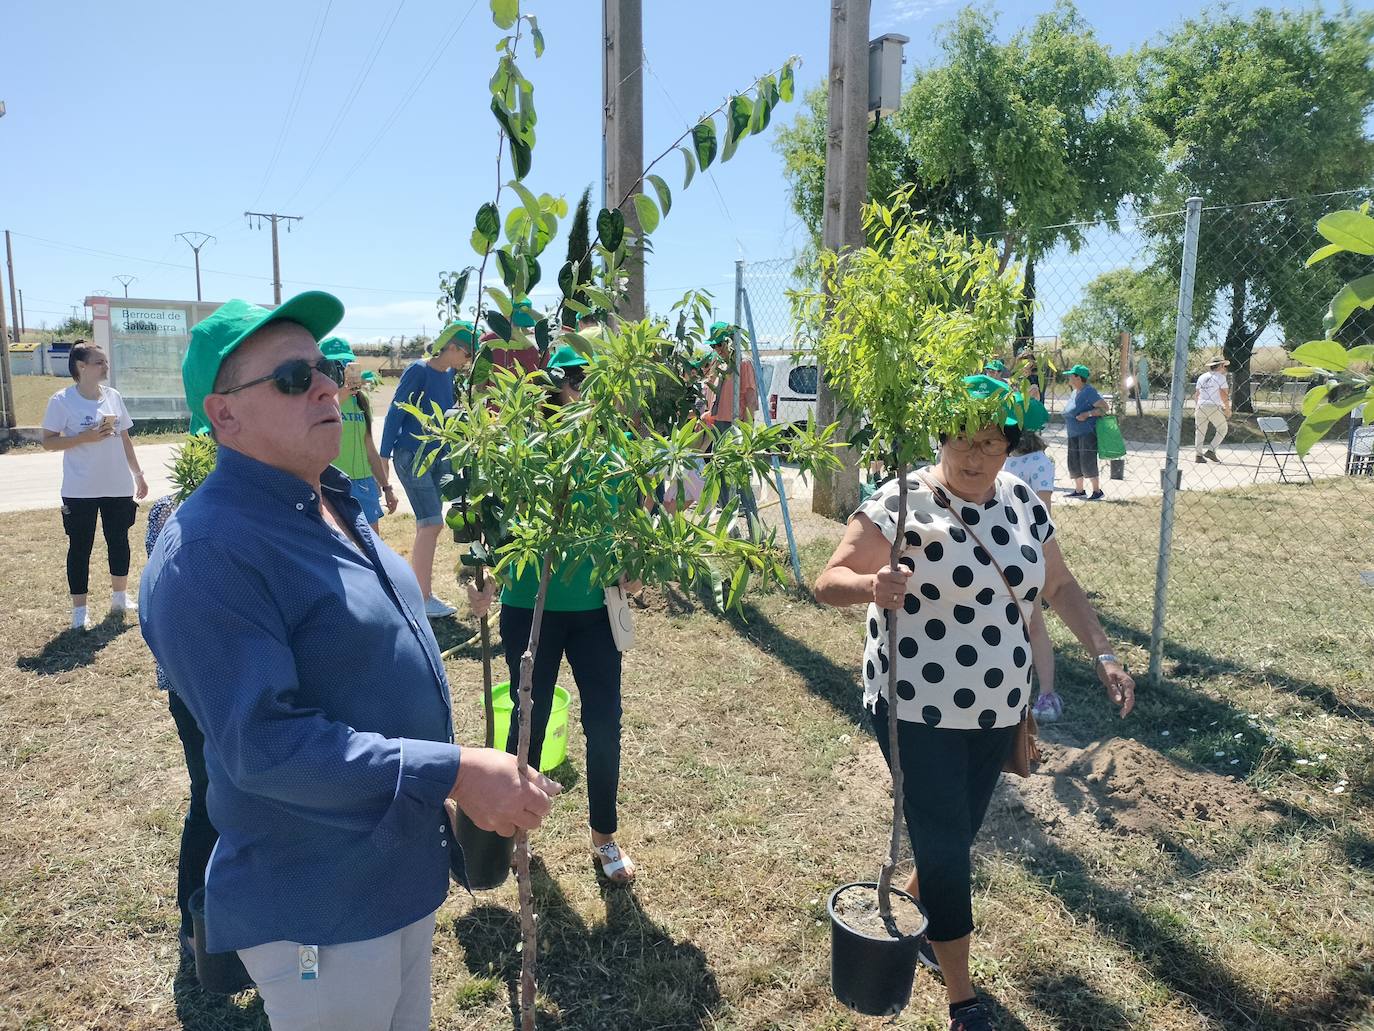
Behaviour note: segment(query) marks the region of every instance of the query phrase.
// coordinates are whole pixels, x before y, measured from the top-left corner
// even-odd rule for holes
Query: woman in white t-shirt
[[[127,431],[134,425],[118,391],[102,384],[108,375],[108,359],[98,347],[79,342],[72,346],[67,363],[75,384],[57,392],[50,399],[42,422],[44,450],[63,452],[62,519],[69,542],[67,557],[67,578],[73,606],[72,628],[86,629],[89,567],[98,516],[106,541],[112,585],[111,616],[122,618],[135,607],[126,596],[131,553],[127,535],[137,515],[136,499],[145,498],[148,488]]]

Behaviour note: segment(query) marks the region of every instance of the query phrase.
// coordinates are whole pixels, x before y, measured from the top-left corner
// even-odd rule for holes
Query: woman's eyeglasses
[[[261,383],[272,382],[283,395],[298,395],[308,391],[313,381],[314,372],[318,371],[329,379],[338,387],[344,384],[344,372],[347,363],[335,359],[323,358],[313,363],[303,358],[299,358],[282,363],[271,374],[216,392],[223,395],[235,393]]]
[[[984,457],[1005,457],[1009,452],[1009,445],[1005,439],[986,439],[981,441],[958,437],[949,437],[943,445],[956,453],[968,453],[976,448]]]

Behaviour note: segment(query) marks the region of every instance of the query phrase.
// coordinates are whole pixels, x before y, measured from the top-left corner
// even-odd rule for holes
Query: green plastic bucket
[[[539,770],[544,773],[553,770],[565,760],[567,752],[569,693],[557,685],[554,690],[554,697],[542,748]],[[509,682],[503,682],[493,686],[494,729],[494,740],[500,748],[508,741],[513,707]]]

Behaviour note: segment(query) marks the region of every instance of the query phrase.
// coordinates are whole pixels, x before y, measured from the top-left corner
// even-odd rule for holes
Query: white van
[[[797,354],[761,357],[762,380],[759,384],[759,404],[766,410],[771,421],[776,424],[803,424],[816,417],[818,393],[818,367],[814,355]]]

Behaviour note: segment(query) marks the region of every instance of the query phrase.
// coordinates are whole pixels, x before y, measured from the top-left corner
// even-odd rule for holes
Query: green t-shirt
[[[366,418],[355,395],[350,395],[340,406],[343,428],[339,457],[331,464],[353,480],[367,478],[373,475],[369,461],[366,443],[368,432]]]
[[[584,558],[574,563],[566,578],[562,569],[554,568],[545,607],[547,611],[569,612],[592,611],[605,606],[604,586],[593,582],[593,564],[590,558]],[[502,604],[521,608],[534,609],[542,570],[532,562],[512,585],[502,588],[501,597]]]

